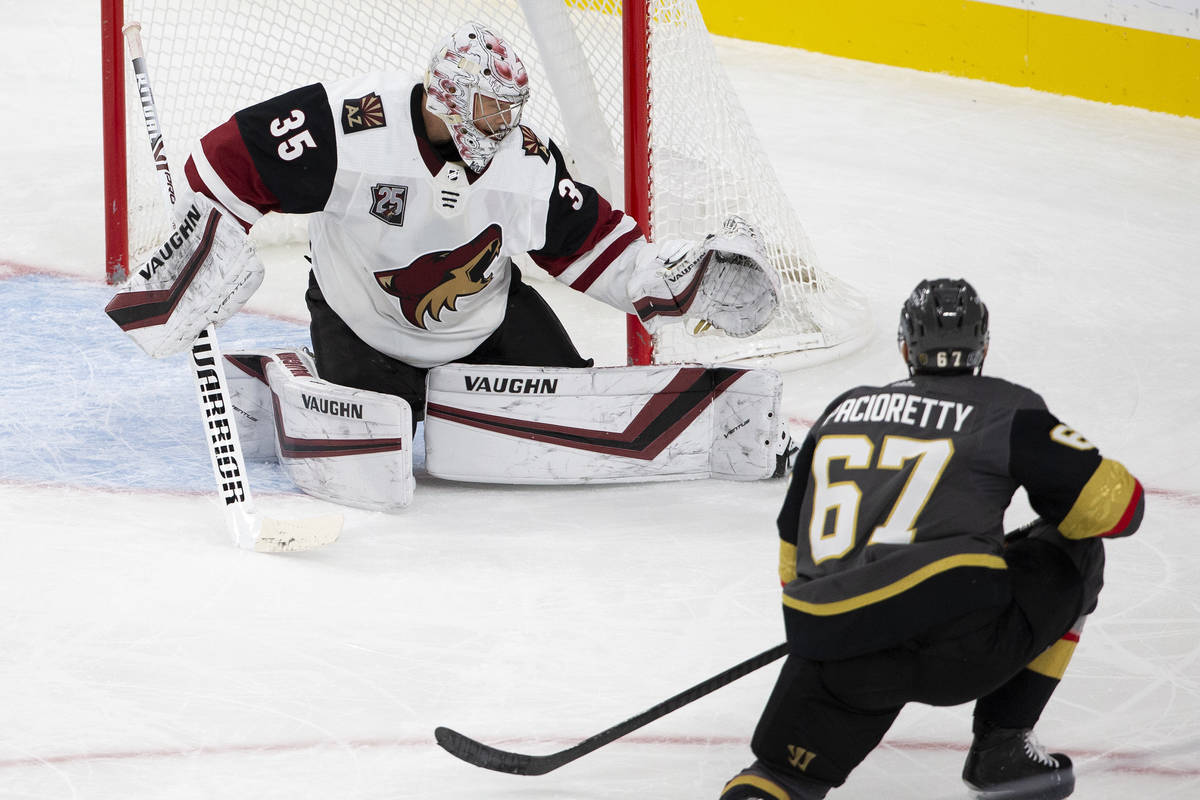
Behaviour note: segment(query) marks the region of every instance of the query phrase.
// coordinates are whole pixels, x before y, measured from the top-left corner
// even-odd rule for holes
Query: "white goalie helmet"
[[[477,22],[469,22],[457,30],[436,49],[425,75],[426,109],[445,123],[464,162],[474,172],[482,172],[495,154],[501,141],[518,126],[523,107],[529,96],[528,76],[524,66],[511,46],[505,40]]]

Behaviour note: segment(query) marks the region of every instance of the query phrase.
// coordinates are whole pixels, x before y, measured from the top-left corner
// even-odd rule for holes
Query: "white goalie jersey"
[[[361,339],[382,353],[420,368],[448,363],[469,354],[502,323],[506,310],[512,256],[525,253],[559,281],[630,314],[639,295],[636,271],[655,260],[656,247],[648,246],[637,223],[586,185],[573,180],[557,146],[523,125],[506,138],[484,172],[477,174],[439,153],[426,137],[421,112],[422,88],[406,75],[382,72],[352,79],[303,87],[242,110],[203,138],[184,169],[192,187],[214,199],[248,228],[267,212],[308,213],[314,275],[327,302]]]

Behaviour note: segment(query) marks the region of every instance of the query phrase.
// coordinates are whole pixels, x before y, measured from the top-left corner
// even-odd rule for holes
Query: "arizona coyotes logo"
[[[492,277],[485,277],[487,270],[500,253],[502,238],[500,226],[493,224],[467,244],[450,251],[441,251],[420,256],[406,267],[374,273],[383,290],[399,299],[403,314],[408,321],[419,328],[426,329],[425,319],[426,315],[439,322],[442,309],[455,311],[458,298],[478,293],[491,282]]]
[[[548,149],[527,126],[519,125],[522,135],[522,146],[526,155],[540,157],[544,163],[548,163],[550,159],[550,153]]]

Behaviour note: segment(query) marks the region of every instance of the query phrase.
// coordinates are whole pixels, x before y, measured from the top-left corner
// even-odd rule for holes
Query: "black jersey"
[[[840,657],[891,645],[958,618],[1006,605],[1010,596],[1004,557],[1003,515],[1018,487],[1024,487],[1034,510],[1069,538],[1131,534],[1141,521],[1142,487],[1119,463],[1102,457],[1093,445],[1050,413],[1041,397],[1025,387],[992,377],[919,375],[881,387],[863,386],[848,391],[831,403],[805,440],[778,522],[781,545],[780,574],[791,625],[799,614],[813,657]]]

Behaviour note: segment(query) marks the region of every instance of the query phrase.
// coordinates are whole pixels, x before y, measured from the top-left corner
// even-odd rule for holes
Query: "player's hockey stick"
[[[490,770],[520,775],[542,775],[559,768],[610,743],[647,724],[680,708],[784,656],[788,649],[786,644],[780,644],[700,683],[652,707],[569,748],[547,755],[529,755],[506,751],[481,743],[446,727],[436,727],[435,736],[438,744],[454,756],[476,766]]]
[[[228,528],[236,545],[267,553],[307,550],[335,542],[340,534],[343,522],[341,514],[298,520],[277,520],[260,516],[256,513],[245,468],[245,460],[238,436],[214,326],[210,324],[198,336],[191,349],[191,369],[204,420],[209,455],[215,478],[224,504]],[[140,36],[140,23],[132,22],[123,29],[137,81],[151,151],[170,217],[174,223],[175,194]]]

